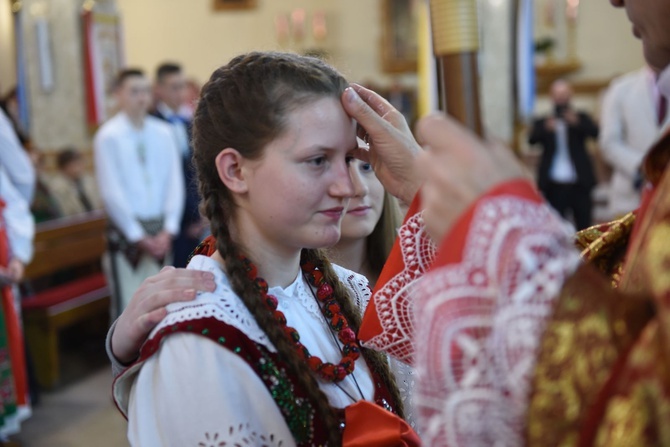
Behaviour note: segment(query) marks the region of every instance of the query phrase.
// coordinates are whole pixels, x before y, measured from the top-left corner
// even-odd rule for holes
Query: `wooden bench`
[[[59,382],[60,374],[58,336],[61,329],[109,313],[111,293],[100,267],[102,256],[106,249],[105,232],[107,219],[101,210],[41,223],[37,225],[34,246],[34,260],[26,267],[25,276],[27,280],[38,280],[64,270],[93,265],[93,272],[88,272],[62,284],[49,287],[21,300],[26,339],[33,362],[38,383],[46,389],[51,388]]]

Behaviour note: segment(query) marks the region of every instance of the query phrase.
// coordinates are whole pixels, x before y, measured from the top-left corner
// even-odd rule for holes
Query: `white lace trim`
[[[231,288],[230,282],[217,262],[206,256],[198,255],[193,257],[188,266],[189,269],[208,271],[214,274],[215,278],[216,288],[215,292],[199,292],[195,300],[190,302],[179,302],[167,306],[168,314],[156,327],[152,332],[151,337],[161,329],[177,323],[208,317],[212,317],[241,331],[251,340],[264,346],[272,352],[276,350],[244,304]],[[323,316],[303,277],[299,275],[295,282],[286,288],[274,287],[270,289],[280,301],[285,300],[294,300],[304,307],[319,321],[323,321]],[[367,279],[361,275],[333,264],[334,271],[350,293],[355,302],[367,305],[370,293]],[[362,312],[364,308],[359,306]]]
[[[403,361],[410,363],[413,352],[412,344],[414,329],[412,306],[415,289],[420,281],[422,276],[431,266],[435,257],[436,247],[426,231],[421,213],[417,213],[406,221],[399,230],[399,238],[404,267],[403,271],[398,274],[389,281],[375,293],[375,304],[382,332],[364,343],[366,347],[386,352]]]
[[[417,413],[413,400],[416,384],[416,376],[415,369],[411,366],[403,362],[392,357],[389,357],[389,366],[394,376],[403,403],[405,420],[414,430],[418,432],[418,428]]]
[[[415,308],[417,321],[416,363],[420,380],[417,386],[415,401],[421,417],[423,442],[432,446],[521,446],[531,376],[535,365],[537,348],[548,315],[566,277],[573,272],[579,262],[579,256],[572,246],[569,229],[547,206],[516,197],[503,196],[484,200],[476,210],[467,237],[462,261],[431,272],[420,285]]]
[[[359,310],[363,314],[372,296],[372,292],[370,288],[368,279],[364,276],[345,269],[335,265],[339,278],[345,278],[344,282],[353,296],[351,297],[353,300],[355,305]]]
[[[263,433],[261,430],[255,429],[248,423],[241,423],[235,426],[230,426],[227,431],[221,432],[205,432],[196,445],[199,447],[218,447],[230,445],[239,446],[253,446],[284,447],[294,445],[294,439],[284,439],[274,434]]]

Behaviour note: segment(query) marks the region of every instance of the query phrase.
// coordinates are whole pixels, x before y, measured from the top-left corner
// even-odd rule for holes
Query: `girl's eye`
[[[308,163],[312,164],[314,166],[318,167],[323,165],[326,161],[326,157],[324,156],[320,156],[309,160]]]
[[[353,156],[347,156],[345,159],[345,161],[348,167],[355,159]]]
[[[363,172],[372,172],[373,170],[372,165],[369,163],[363,163],[362,165],[361,163],[360,170]]]

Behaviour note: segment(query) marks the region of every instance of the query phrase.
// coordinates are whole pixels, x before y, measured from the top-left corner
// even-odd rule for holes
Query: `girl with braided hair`
[[[114,393],[118,406],[129,419],[128,437],[132,445],[218,445],[224,443],[258,445],[416,445],[419,439],[397,415],[402,416],[402,404],[384,356],[360,347],[356,336],[365,299],[354,299],[369,296],[364,277],[330,263],[320,248],[334,245],[340,237],[340,223],[347,205],[357,187],[350,176],[351,153],[357,148],[355,123],[344,111],[339,100],[348,82],[330,66],[316,59],[281,53],[251,53],[237,57],[215,72],[203,89],[194,118],[194,160],[198,176],[203,214],[209,219],[217,250],[211,257],[194,256],[188,268],[211,272],[216,285],[214,292],[199,292],[195,300],[172,304],[141,350],[140,358],[115,380]]]

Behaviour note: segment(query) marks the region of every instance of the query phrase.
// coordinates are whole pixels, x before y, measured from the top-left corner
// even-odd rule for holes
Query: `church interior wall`
[[[213,11],[211,1],[195,2],[184,0],[99,0],[116,4],[123,18],[125,60],[128,65],[143,67],[151,77],[157,64],[167,60],[180,61],[188,74],[201,82],[205,81],[214,69],[235,55],[255,49],[295,50],[318,49],[328,53],[331,60],[350,80],[384,86],[397,82],[409,87],[416,86],[416,76],[411,74],[399,75],[385,73],[382,69],[379,52],[382,30],[382,0],[309,0],[257,0],[256,8],[239,11]],[[23,0],[24,5],[48,3],[47,13],[52,35],[56,86],[49,92],[41,92],[37,82],[33,17],[28,17],[25,30],[31,90],[31,108],[35,116],[32,135],[40,147],[49,150],[68,144],[83,147],[90,146],[90,133],[83,122],[83,90],[81,86],[81,39],[78,33],[77,9],[82,5],[80,0]],[[581,1],[576,27],[577,57],[582,67],[568,76],[575,83],[594,83],[605,86],[612,77],[637,68],[643,64],[639,41],[632,37],[625,14],[612,8],[607,1]],[[9,2],[3,2],[0,12],[0,93],[15,85],[14,43]],[[307,15],[306,36],[302,41],[278,40],[274,20],[278,14],[288,15],[297,8],[304,8]],[[510,111],[499,105],[509,102],[486,97],[489,104],[485,109],[488,126],[497,136],[509,141],[508,132],[499,130]],[[324,11],[329,32],[323,41],[315,42],[309,31],[309,20],[315,11]],[[578,94],[576,101],[594,114],[598,113],[600,91],[592,89]],[[547,97],[539,93],[536,110],[540,113],[548,108]],[[558,45],[556,57],[559,61],[566,53],[564,38]],[[501,4],[504,0],[479,0],[484,3]],[[496,71],[489,60],[488,76]],[[65,117],[71,122],[64,124],[54,118]],[[481,84],[485,86],[495,80],[487,79]],[[482,23],[488,30],[497,27]],[[537,0],[538,10],[544,2]],[[501,69],[506,70],[509,64],[502,64]]]

